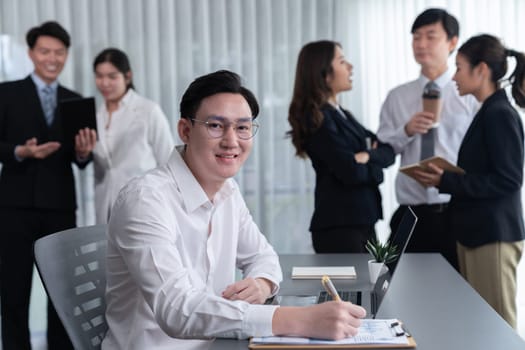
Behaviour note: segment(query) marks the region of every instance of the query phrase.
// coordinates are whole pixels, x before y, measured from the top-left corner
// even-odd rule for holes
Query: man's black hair
[[[435,8],[429,8],[417,16],[412,26],[411,31],[412,35],[418,29],[423,26],[433,24],[438,22],[441,23],[447,35],[448,40],[450,40],[454,37],[459,37],[459,24],[456,18],[450,14],[446,10]]]
[[[251,110],[253,119],[256,118],[259,112],[259,105],[253,93],[242,85],[239,75],[230,71],[224,70],[221,70],[202,76],[194,80],[189,86],[182,97],[180,105],[180,112],[182,118],[190,119],[195,118],[195,115],[203,99],[210,96],[220,93],[234,93],[241,94],[247,102]]]
[[[31,28],[26,35],[26,41],[28,45],[31,50],[35,46],[37,39],[41,36],[48,36],[53,37],[59,40],[64,44],[67,49],[70,45],[70,37],[68,33],[58,22],[53,21],[49,21],[44,23],[39,26]]]

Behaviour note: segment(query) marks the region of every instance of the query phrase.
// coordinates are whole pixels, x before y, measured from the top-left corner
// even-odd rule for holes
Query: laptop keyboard
[[[359,291],[338,291],[339,296],[340,296],[343,301],[347,301],[357,305],[361,305],[361,292]],[[329,293],[325,291],[321,291],[319,294],[318,299],[318,303],[321,303],[332,300],[332,298]]]

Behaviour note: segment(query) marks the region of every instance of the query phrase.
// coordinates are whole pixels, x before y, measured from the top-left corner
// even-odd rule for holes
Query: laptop
[[[416,224],[417,218],[412,209],[408,207],[402,218],[397,230],[391,240],[392,244],[398,246],[399,251],[399,255],[396,260],[386,265],[389,268],[379,276],[371,291],[347,290],[339,290],[338,292],[342,300],[351,302],[355,304],[363,306],[367,311],[367,315],[374,318],[394,276],[398,264],[405,251]],[[319,303],[331,300],[330,294],[323,290],[316,296],[283,296],[276,301],[281,305],[292,305],[296,306],[309,305],[313,303]]]

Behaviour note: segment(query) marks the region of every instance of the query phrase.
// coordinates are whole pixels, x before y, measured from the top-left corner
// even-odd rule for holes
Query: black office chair
[[[70,338],[75,349],[99,349],[108,327],[105,318],[106,261],[107,239],[106,233],[107,224],[69,229],[46,236],[37,240],[34,246],[34,250],[36,265],[44,286]]]

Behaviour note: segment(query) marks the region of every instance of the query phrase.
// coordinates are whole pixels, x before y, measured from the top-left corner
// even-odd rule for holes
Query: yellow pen
[[[335,287],[330,279],[327,275],[324,275],[321,280],[322,284],[325,289],[331,296],[333,300],[337,301],[341,301],[341,299]]]

